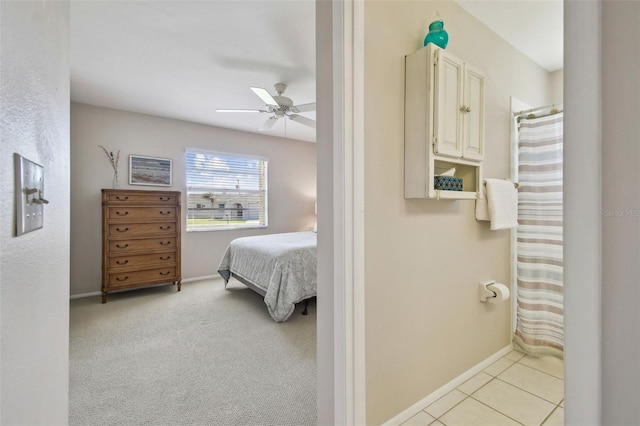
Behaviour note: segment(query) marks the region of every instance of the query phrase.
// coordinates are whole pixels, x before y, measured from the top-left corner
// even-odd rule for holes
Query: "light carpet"
[[[225,291],[222,279],[214,279],[183,284],[181,293],[173,285],[110,294],[106,304],[100,304],[100,296],[72,300],[70,314],[70,425],[316,425],[316,306],[312,303],[307,316],[301,316],[302,306],[298,305],[292,316],[283,324],[272,321],[261,297],[236,281],[230,281],[229,289]]]

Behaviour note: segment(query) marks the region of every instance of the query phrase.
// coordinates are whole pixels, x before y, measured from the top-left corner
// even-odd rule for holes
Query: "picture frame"
[[[172,187],[172,159],[135,155],[129,155],[129,185],[162,186]]]

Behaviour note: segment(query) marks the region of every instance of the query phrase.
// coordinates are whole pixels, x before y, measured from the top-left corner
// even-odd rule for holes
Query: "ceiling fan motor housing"
[[[280,107],[284,107],[288,108],[294,105],[291,99],[283,96],[273,96],[274,100],[277,102]]]

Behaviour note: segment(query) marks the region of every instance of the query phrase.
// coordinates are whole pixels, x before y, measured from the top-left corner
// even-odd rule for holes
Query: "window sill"
[[[260,225],[258,226],[236,227],[217,227],[213,228],[191,229],[187,229],[186,232],[189,233],[207,232],[226,231],[238,231],[254,229],[264,229],[268,228],[268,225]]]

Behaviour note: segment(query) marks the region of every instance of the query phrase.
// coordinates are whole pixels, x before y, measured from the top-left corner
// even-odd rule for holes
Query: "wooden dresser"
[[[177,290],[181,291],[181,193],[172,191],[118,190],[102,189],[102,196],[102,303],[106,303],[107,294],[112,291],[136,288],[163,283],[177,284]]]

